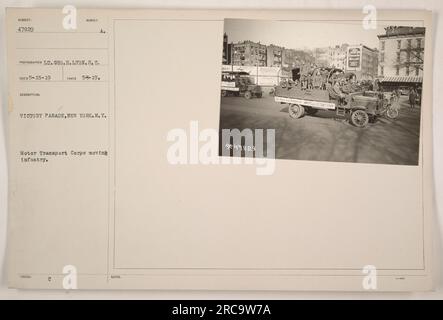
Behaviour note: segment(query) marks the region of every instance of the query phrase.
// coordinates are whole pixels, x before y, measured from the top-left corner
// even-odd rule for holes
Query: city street
[[[336,120],[334,111],[320,111],[314,116],[306,115],[299,119],[293,119],[288,116],[287,105],[274,102],[274,98],[267,93],[260,99],[256,98],[248,100],[242,97],[221,97],[221,110],[220,117],[221,129],[276,129],[276,159],[316,160],[328,161],[414,165],[418,163],[420,116],[420,108],[410,109],[407,96],[400,96],[400,114],[396,120],[390,120],[381,116],[375,123],[370,124],[365,128],[356,128],[344,120]]]

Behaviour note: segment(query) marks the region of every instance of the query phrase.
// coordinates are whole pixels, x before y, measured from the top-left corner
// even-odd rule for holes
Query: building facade
[[[378,56],[379,54],[376,48],[373,49],[361,44],[357,45],[348,46],[347,49],[345,71],[352,72],[356,74],[358,80],[373,80],[377,78],[378,72]]]
[[[337,45],[328,49],[328,51],[329,59],[328,57],[329,66],[345,70],[346,63],[347,53],[348,44],[343,44],[341,45]]]
[[[267,49],[265,45],[247,40],[238,43],[232,44],[231,51],[231,64],[235,65],[256,66],[267,66]]]
[[[378,75],[381,77],[422,77],[423,73],[424,50],[425,32],[425,28],[421,27],[389,27],[385,28],[385,34],[378,35],[379,41],[379,61]]]
[[[229,43],[227,34],[225,33],[223,37],[223,50],[222,63],[225,64],[231,64],[231,50],[232,44]]]
[[[267,61],[266,66],[271,67],[281,67],[283,62],[283,54],[284,48],[282,47],[271,44],[272,45],[267,46],[266,49],[266,53]]]
[[[332,67],[341,69],[345,70],[347,50],[348,44],[341,44],[341,45],[319,48],[314,49],[313,54],[315,58],[315,62],[317,66],[324,67]]]

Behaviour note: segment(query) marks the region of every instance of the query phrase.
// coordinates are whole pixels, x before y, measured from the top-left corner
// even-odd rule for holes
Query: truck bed
[[[325,90],[314,89],[310,90],[302,90],[299,86],[288,88],[283,88],[280,86],[275,87],[275,101],[278,102],[300,104],[304,106],[308,106],[319,109],[335,109],[336,105],[335,101],[329,99],[329,93]]]
[[[275,87],[275,96],[283,97],[288,98],[296,98],[298,99],[309,100],[327,102],[331,102],[329,98],[329,93],[325,90],[316,89],[306,90],[301,90],[300,86],[296,86],[289,88],[283,88],[280,86]]]

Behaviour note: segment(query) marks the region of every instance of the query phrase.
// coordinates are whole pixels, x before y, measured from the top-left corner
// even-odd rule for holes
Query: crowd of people
[[[324,68],[318,67],[314,64],[310,64],[306,63],[293,70],[293,79],[283,81],[280,85],[287,86],[296,86],[300,85],[301,90],[309,90],[314,89],[323,90],[327,90],[329,95],[330,99],[337,100],[345,104],[350,93],[369,91],[374,91],[378,92],[382,90],[378,79],[357,81],[355,73],[344,73],[339,69]],[[418,105],[419,95],[417,87],[411,87],[408,92],[410,107],[414,108]],[[392,98],[398,101],[400,96],[400,90],[397,88],[392,91]]]
[[[330,78],[326,85],[326,90],[328,91],[330,99],[337,100],[342,103],[346,103],[347,99],[351,93],[364,91],[360,83],[357,82],[355,74],[347,74],[341,75],[337,74],[333,74]],[[376,86],[376,84],[373,85]]]
[[[325,68],[319,68],[314,64],[303,63],[299,69],[299,73],[298,77],[301,84],[301,88],[304,90],[309,89],[317,89],[326,90],[326,85],[328,78],[329,74],[329,70]]]
[[[343,72],[339,69],[335,69],[318,67],[314,64],[302,64],[300,67],[293,70],[293,80],[291,79],[283,81],[282,85],[296,86],[300,85],[302,90],[312,90],[310,89],[328,90],[328,86],[343,87],[345,91],[351,92],[358,87],[359,84],[356,79],[355,74],[348,74],[348,77],[343,77]]]

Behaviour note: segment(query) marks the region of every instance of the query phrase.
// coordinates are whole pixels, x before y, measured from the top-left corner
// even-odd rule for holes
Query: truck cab
[[[249,73],[242,71],[230,71],[228,72],[222,72],[221,87],[221,96],[224,97],[232,95],[233,96],[242,96],[247,99],[255,98],[261,98],[263,94],[261,86],[254,84],[251,79]]]

